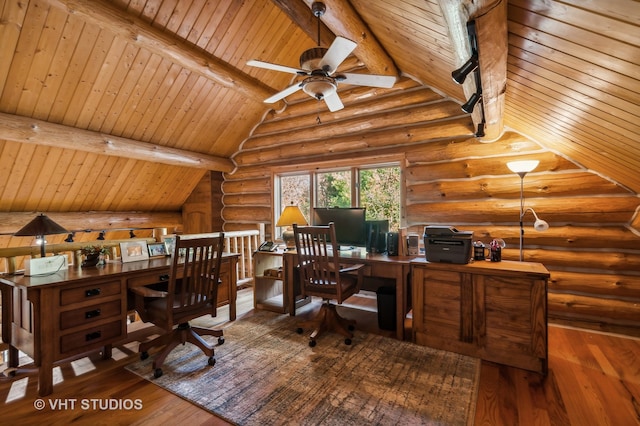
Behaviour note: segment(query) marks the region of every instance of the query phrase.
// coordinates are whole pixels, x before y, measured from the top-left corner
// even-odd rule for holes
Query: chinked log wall
[[[409,230],[421,234],[426,224],[452,225],[460,229],[474,231],[474,238],[487,242],[494,238],[502,238],[508,243],[502,258],[513,260],[519,259],[519,238],[520,178],[508,170],[506,163],[511,160],[538,159],[541,164],[524,179],[525,203],[552,226],[546,233],[533,231],[533,215],[525,216],[525,260],[543,263],[551,272],[549,288],[549,320],[553,322],[611,332],[640,336],[640,235],[631,231],[640,199],[622,187],[559,156],[520,135],[508,132],[496,143],[484,144],[472,138],[473,126],[469,118],[461,114],[460,106],[404,77],[391,91],[375,90],[379,93],[372,101],[371,89],[358,88],[340,93],[346,108],[331,115],[321,103],[302,98],[282,112],[268,116],[234,158],[239,168],[232,174],[225,174],[223,193],[225,230],[236,230],[261,221],[272,225],[272,173],[278,172],[372,163],[398,159],[403,163],[405,199],[404,221]]]

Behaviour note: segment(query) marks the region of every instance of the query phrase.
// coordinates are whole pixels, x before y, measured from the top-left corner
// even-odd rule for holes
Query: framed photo
[[[149,253],[146,241],[136,241],[134,242],[128,242],[120,243],[120,247],[122,260],[123,263],[144,260],[149,260]]]
[[[148,244],[148,248],[149,256],[152,257],[161,257],[166,256],[168,255],[166,243],[164,242],[159,242],[161,243],[156,243]]]
[[[175,248],[176,234],[166,234],[168,235],[163,235],[160,237],[161,241],[165,244],[166,248],[166,253],[171,256],[174,254]]]

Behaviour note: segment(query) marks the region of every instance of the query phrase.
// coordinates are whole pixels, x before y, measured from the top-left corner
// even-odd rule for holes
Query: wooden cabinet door
[[[542,280],[508,277],[497,275],[476,275],[474,279],[474,332],[480,356],[485,359],[526,369],[542,372],[546,367],[547,350],[546,337],[546,282]]]
[[[460,282],[463,274],[455,272],[423,268],[414,268],[412,295],[414,340],[419,344],[446,350],[464,353],[473,353],[475,349],[472,344],[461,340],[462,315],[461,288]]]

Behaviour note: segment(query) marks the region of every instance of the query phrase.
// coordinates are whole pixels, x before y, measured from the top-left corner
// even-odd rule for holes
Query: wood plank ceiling
[[[315,21],[309,10],[311,0],[206,1],[202,0],[3,0],[0,7],[0,213],[39,211],[178,211],[208,169],[230,172],[234,166],[231,159],[271,107],[260,100],[292,83],[292,75],[246,66],[247,60],[254,58],[297,68],[299,53],[317,45]],[[464,17],[479,19],[503,7],[507,26],[506,87],[495,74],[483,76],[485,110],[498,119],[490,125],[515,131],[609,179],[640,193],[640,2],[633,0],[545,0],[472,1],[468,0],[327,0],[327,16],[323,18],[321,41],[327,46],[336,34],[354,38],[359,45],[345,67],[409,77],[462,104],[469,97],[469,87],[454,84],[449,73],[465,61],[465,45]],[[285,106],[282,102],[274,106],[278,112]]]

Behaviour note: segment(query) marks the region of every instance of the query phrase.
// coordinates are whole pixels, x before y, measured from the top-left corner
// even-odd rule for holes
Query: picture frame
[[[160,237],[160,241],[164,243],[166,247],[166,249],[167,255],[171,256],[174,254],[175,248],[176,234],[166,234],[168,235],[163,235]]]
[[[164,257],[168,256],[167,246],[165,242],[160,242],[158,243],[152,243],[148,244],[148,248],[149,256],[150,258],[159,257]]]
[[[134,241],[130,242],[126,242],[120,243],[120,249],[122,261],[124,263],[145,260],[149,260],[149,253],[146,241]]]

